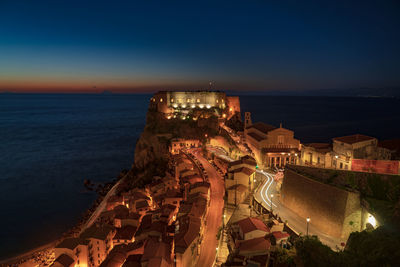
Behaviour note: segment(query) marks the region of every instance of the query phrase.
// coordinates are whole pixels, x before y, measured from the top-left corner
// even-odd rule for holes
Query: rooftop
[[[265,251],[266,254],[269,249],[270,249],[271,245],[270,241],[266,239],[263,237],[258,237],[260,238],[256,238],[244,241],[238,244],[238,248],[240,252],[249,251]]]
[[[96,239],[105,240],[109,234],[113,231],[114,228],[111,226],[105,224],[100,226],[98,226],[94,224],[95,225],[93,225],[85,230],[80,236],[82,238],[87,239],[92,238]]]
[[[254,128],[266,134],[270,131],[276,129],[276,127],[262,122],[258,122],[256,123],[255,123],[247,127],[246,129],[249,129]]]
[[[332,139],[335,141],[337,141],[349,144],[352,144],[369,140],[377,139],[376,138],[360,134],[356,134],[354,135],[345,136],[341,137],[336,137]]]
[[[58,248],[66,248],[71,250],[75,249],[78,245],[86,245],[90,242],[82,238],[66,238],[60,243],[55,247]]]
[[[246,167],[242,167],[240,168],[235,169],[231,172],[237,173],[242,172],[240,173],[245,173],[246,175],[250,175],[254,173],[256,171]]]
[[[243,233],[243,234],[248,233],[255,230],[259,230],[264,231],[268,233],[270,232],[270,229],[259,219],[253,217],[250,217],[246,218],[237,222]]]
[[[112,238],[115,240],[132,240],[136,232],[137,229],[138,228],[130,225],[128,225],[121,228],[117,228],[115,236]]]
[[[55,261],[51,266],[61,266],[70,267],[74,263],[74,259],[73,259],[69,256],[65,254],[61,254]]]
[[[179,225],[179,233],[176,234],[174,238],[175,240],[175,251],[179,253],[184,253],[186,250],[192,243],[199,234],[201,226],[201,220],[197,218],[195,218],[188,216],[184,216],[178,219]]]

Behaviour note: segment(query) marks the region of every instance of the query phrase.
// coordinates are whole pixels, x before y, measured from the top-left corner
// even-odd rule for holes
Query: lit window
[[[219,101],[220,100],[216,99],[216,103],[219,103]]]
[[[163,98],[160,98],[160,102],[163,102]]]
[[[187,103],[189,103],[191,100],[192,99],[187,99]]]
[[[174,100],[175,99],[171,98],[171,102],[174,102]]]
[[[200,99],[197,99],[197,103],[200,103]]]

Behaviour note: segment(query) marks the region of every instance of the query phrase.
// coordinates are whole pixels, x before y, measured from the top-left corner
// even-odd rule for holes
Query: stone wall
[[[339,238],[347,238],[351,232],[361,230],[361,211],[360,198],[359,194],[355,192],[351,192],[310,179],[289,169],[285,170],[285,177],[283,181],[281,195],[281,202],[287,207],[305,219],[310,216],[313,225],[327,234]]]

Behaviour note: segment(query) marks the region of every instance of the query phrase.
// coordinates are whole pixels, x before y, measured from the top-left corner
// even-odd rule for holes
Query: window
[[[100,258],[100,254],[98,254],[98,258]]]
[[[320,161],[320,157],[317,158],[317,162],[319,165]]]
[[[97,241],[97,244],[99,244],[99,241]]]
[[[98,249],[99,252],[99,247],[97,247]]]
[[[175,99],[171,98],[171,102],[174,102],[174,100]]]
[[[343,167],[343,163],[341,161],[340,165],[340,169],[344,168]]]
[[[163,98],[160,98],[160,102],[163,102]]]
[[[284,142],[284,136],[283,135],[279,135],[278,138],[278,144],[283,144]]]
[[[200,99],[197,99],[197,103],[200,103]]]

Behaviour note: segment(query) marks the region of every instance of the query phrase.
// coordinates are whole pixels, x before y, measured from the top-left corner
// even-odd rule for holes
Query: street
[[[224,182],[221,176],[217,172],[213,166],[200,154],[202,153],[194,150],[193,154],[201,163],[208,174],[210,185],[211,190],[210,195],[210,203],[209,210],[207,215],[203,238],[200,249],[200,253],[198,261],[196,266],[202,267],[209,266],[213,266],[214,261],[216,256],[217,240],[217,236],[218,230],[222,225],[222,213],[224,205],[223,197],[225,192]]]

